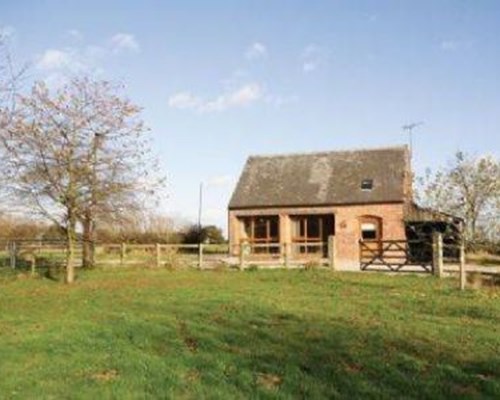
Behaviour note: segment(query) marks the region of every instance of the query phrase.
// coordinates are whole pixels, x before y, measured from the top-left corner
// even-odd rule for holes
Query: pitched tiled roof
[[[277,206],[303,206],[349,204],[358,204],[405,201],[404,192],[405,173],[409,170],[408,161],[408,150],[406,146],[392,148],[344,151],[321,152],[317,153],[249,157],[230,201],[229,208],[243,208]],[[373,189],[369,191],[361,190],[361,182],[366,179],[373,179]]]

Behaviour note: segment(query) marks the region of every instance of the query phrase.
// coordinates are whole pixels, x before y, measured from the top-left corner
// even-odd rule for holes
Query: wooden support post
[[[14,242],[9,242],[10,263],[11,268],[14,269],[16,268],[16,242],[12,241]]]
[[[434,275],[439,278],[443,278],[443,239],[441,233],[435,232],[433,235],[433,269]]]
[[[284,242],[284,252],[285,268],[290,268],[291,248],[291,247],[290,243],[286,242],[285,244]]]
[[[466,269],[465,262],[466,264],[465,251],[465,243],[463,239],[462,238],[460,245],[460,290],[464,290],[466,286]]]
[[[329,265],[331,270],[334,271],[336,270],[336,249],[335,236],[332,235],[328,237],[328,255]]]
[[[156,267],[159,268],[161,267],[161,247],[159,243],[157,243],[155,244],[156,256]]]
[[[120,262],[121,266],[124,266],[126,254],[126,245],[125,243],[121,243],[120,250]]]
[[[36,255],[34,252],[31,257],[31,275],[34,276],[35,276],[36,272]]]
[[[241,271],[243,271],[245,266],[245,260],[246,256],[247,246],[246,242],[242,242],[240,243],[239,262],[239,267]]]
[[[201,243],[199,243],[198,250],[198,266],[200,270],[202,269],[203,265],[203,244]]]

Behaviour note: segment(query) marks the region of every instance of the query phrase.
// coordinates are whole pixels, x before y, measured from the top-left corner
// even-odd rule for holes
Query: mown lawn
[[[82,273],[73,288],[47,279],[0,279],[0,398],[39,399],[47,398],[104,399],[182,398],[203,399],[274,398],[500,398],[500,291],[494,288],[458,292],[454,280],[438,280],[432,277],[309,271],[212,272],[149,270],[97,270]]]

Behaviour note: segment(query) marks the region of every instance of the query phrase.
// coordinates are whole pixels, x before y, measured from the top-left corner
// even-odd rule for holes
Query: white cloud
[[[201,105],[201,100],[199,97],[195,96],[189,92],[180,92],[171,96],[168,101],[168,105],[173,108],[182,109],[186,109],[199,108]]]
[[[259,84],[254,82],[245,84],[234,90],[222,94],[212,99],[204,99],[189,92],[180,92],[173,95],[168,99],[168,105],[173,108],[182,109],[193,109],[199,112],[220,112],[232,108],[238,108],[246,106],[259,100],[263,97],[264,92],[262,88]]]
[[[117,34],[108,41],[101,45],[83,44],[84,37],[82,33],[74,28],[66,32],[70,36],[74,39],[72,46],[61,48],[49,48],[35,58],[34,64],[37,70],[42,71],[44,75],[42,77],[49,85],[58,86],[65,82],[71,76],[76,73],[90,73],[94,75],[99,75],[103,73],[102,65],[106,60],[114,54],[117,55],[123,50],[134,51],[139,51],[139,46],[133,35],[123,34]]]
[[[262,94],[262,89],[259,84],[254,83],[250,83],[242,87],[238,90],[233,93],[229,96],[229,103],[236,105],[243,105],[254,101],[260,98]]]
[[[6,25],[4,26],[0,26],[0,39],[8,39],[12,38],[15,34],[15,30],[12,26]]]
[[[39,57],[36,63],[36,68],[43,70],[47,70],[64,69],[68,68],[73,69],[80,66],[80,64],[74,52],[65,50],[52,49],[48,49]]]
[[[68,35],[73,39],[77,41],[82,41],[84,38],[83,34],[78,30],[76,29],[71,29],[67,31]]]
[[[140,48],[139,44],[134,35],[126,33],[116,33],[110,40],[111,48],[114,53],[118,53],[125,50],[133,52],[139,52]]]
[[[310,44],[304,48],[301,56],[302,60],[302,68],[305,73],[309,73],[316,70],[326,63],[327,55],[326,50],[322,47],[318,45],[314,44]]]
[[[263,44],[259,42],[254,42],[253,44],[249,46],[245,52],[245,57],[249,60],[253,60],[263,58],[268,55],[267,48],[264,44]]]

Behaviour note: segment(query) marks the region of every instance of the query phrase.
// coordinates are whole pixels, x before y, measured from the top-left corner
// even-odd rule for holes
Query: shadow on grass
[[[500,395],[500,362],[495,353],[490,358],[469,360],[459,358],[458,346],[447,342],[435,343],[420,335],[396,332],[387,327],[352,323],[338,319],[324,319],[313,316],[300,316],[270,308],[248,306],[237,309],[224,305],[215,309],[189,316],[180,314],[175,318],[174,329],[176,334],[172,335],[172,323],[165,325],[159,322],[123,323],[116,334],[123,340],[130,341],[141,351],[136,354],[138,363],[147,363],[148,357],[171,358],[173,352],[164,350],[175,348],[176,366],[189,371],[189,382],[173,380],[169,383],[176,386],[177,395],[191,395],[195,393],[207,398],[220,393],[249,397],[270,398],[447,398],[489,396],[494,397]],[[163,395],[161,377],[151,371],[147,379],[158,380],[158,390],[149,393],[158,396]]]

